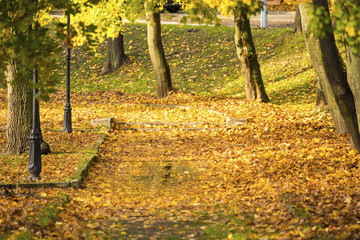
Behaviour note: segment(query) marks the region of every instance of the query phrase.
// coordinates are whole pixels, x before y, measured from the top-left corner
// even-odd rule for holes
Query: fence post
[[[260,18],[260,27],[263,28],[267,28],[268,26],[268,15],[267,0],[262,0],[263,4],[264,3],[263,7],[261,11]]]

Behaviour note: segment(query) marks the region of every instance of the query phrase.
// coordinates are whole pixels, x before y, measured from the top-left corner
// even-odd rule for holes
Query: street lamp
[[[69,133],[73,132],[72,131],[71,113],[70,94],[70,64],[71,56],[70,58],[71,53],[70,44],[70,13],[68,13],[67,18],[67,43],[66,60],[67,64],[66,75],[66,101],[64,111],[64,126],[63,131]]]
[[[34,68],[33,77],[34,86],[33,91],[33,115],[32,128],[30,136],[30,148],[29,155],[28,172],[30,173],[30,177],[28,177],[28,180],[39,180],[42,178],[38,175],[41,173],[42,166],[41,165],[41,141],[42,139],[40,129],[40,123],[39,118],[40,120],[39,111],[39,104],[37,99],[36,99],[38,92],[36,85],[38,82],[38,73],[36,68]]]

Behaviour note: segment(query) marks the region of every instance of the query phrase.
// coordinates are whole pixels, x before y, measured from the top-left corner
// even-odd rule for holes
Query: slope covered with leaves
[[[177,89],[202,96],[239,97],[245,97],[245,92],[240,63],[237,58],[233,38],[235,29],[225,26],[216,27],[206,26],[187,26],[163,25],[162,32],[165,51],[171,69],[173,85]],[[273,103],[308,103],[313,100],[315,92],[313,87],[315,78],[302,34],[293,34],[290,29],[253,29],[254,39],[259,57],[266,89]],[[142,24],[128,24],[124,33],[125,43],[125,52],[129,56],[129,60],[125,67],[112,74],[102,76],[100,75],[106,56],[106,45],[101,45],[94,53],[86,52],[81,49],[76,49],[72,58],[73,69],[72,76],[72,86],[74,90],[86,92],[99,91],[109,91],[118,90],[127,94],[148,94],[155,95],[156,86],[150,60],[146,39],[146,26]],[[59,74],[65,74],[62,70]]]

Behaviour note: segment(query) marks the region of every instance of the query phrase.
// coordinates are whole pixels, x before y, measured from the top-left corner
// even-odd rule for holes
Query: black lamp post
[[[66,59],[67,63],[66,76],[66,101],[64,111],[64,126],[63,131],[66,132],[71,133],[72,131],[71,113],[70,94],[70,70],[71,50],[69,46],[70,42],[70,14],[68,14],[67,17],[67,42],[68,40],[67,46]]]
[[[30,146],[29,157],[28,170],[30,174],[30,177],[28,177],[28,180],[39,180],[42,178],[38,175],[41,173],[42,166],[41,165],[41,143],[42,137],[41,139],[40,125],[39,118],[40,120],[39,111],[39,104],[37,99],[36,98],[37,92],[38,94],[38,90],[35,85],[33,91],[33,117],[32,128],[30,138]],[[34,68],[33,79],[34,85],[37,84],[38,80],[38,73],[36,69],[37,68]]]

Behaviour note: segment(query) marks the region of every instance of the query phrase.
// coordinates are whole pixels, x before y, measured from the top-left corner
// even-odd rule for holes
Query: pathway
[[[148,104],[136,104],[126,105],[127,110],[117,111],[118,117],[115,126],[100,149],[98,160],[91,168],[83,189],[45,190],[28,192],[20,198],[30,198],[35,201],[13,201],[5,207],[15,217],[12,226],[16,227],[16,222],[30,222],[19,228],[20,233],[30,230],[37,236],[47,239],[308,239],[321,238],[358,239],[359,187],[359,169],[349,167],[355,152],[348,149],[348,136],[338,136],[332,129],[328,115],[292,106],[280,106],[249,101],[245,102],[234,99],[204,99],[200,102],[193,99],[185,99],[187,95],[179,95],[176,102],[185,106],[180,108],[166,108]],[[60,191],[69,196],[67,204],[50,205],[58,212],[41,209],[55,194],[62,196]],[[246,124],[232,128],[225,127],[225,119],[219,112],[238,118],[245,116],[249,119]],[[201,125],[177,124],[131,125],[132,130],[120,122],[150,122],[211,122]],[[38,223],[49,222],[49,218],[53,220],[44,227]],[[24,211],[33,207],[31,214]],[[0,202],[0,209],[6,206]],[[37,208],[40,215],[34,214]]]
[[[170,124],[150,125],[146,128],[158,131],[144,131],[146,126],[136,126],[142,131],[133,131],[125,130],[122,124],[117,124],[115,130],[108,137],[100,151],[100,157],[98,161],[92,168],[85,182],[85,189],[68,190],[71,200],[66,207],[66,211],[62,211],[54,227],[46,230],[55,237],[67,237],[71,235],[75,238],[104,239],[197,239],[206,234],[209,238],[213,234],[208,230],[210,226],[227,223],[228,218],[219,216],[225,212],[226,206],[221,207],[225,194],[216,168],[213,155],[228,151],[229,143],[221,140],[224,128],[214,124],[197,124],[174,125]],[[217,232],[215,236],[227,237],[227,232]],[[213,138],[220,139],[214,144]],[[188,110],[176,110],[184,113]]]
[[[295,12],[291,11],[269,11],[268,16],[268,24],[269,28],[291,28],[293,25],[295,17]],[[181,12],[177,12],[179,13],[167,14],[162,14],[162,24],[179,24],[180,20],[185,16],[188,14]],[[260,14],[258,14],[254,16],[251,16],[250,21],[251,26],[254,27],[259,27],[260,25]],[[229,26],[233,26],[233,15],[229,18],[222,16],[221,17],[223,26],[224,25]],[[145,22],[146,21],[142,20],[138,22],[142,22],[145,23]],[[199,25],[195,23],[194,25]],[[187,24],[191,25],[191,23]]]

